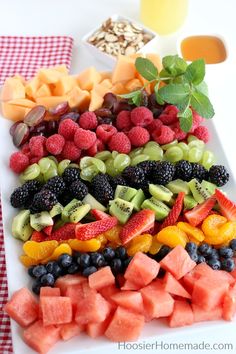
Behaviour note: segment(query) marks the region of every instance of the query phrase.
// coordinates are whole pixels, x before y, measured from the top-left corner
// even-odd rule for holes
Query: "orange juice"
[[[162,35],[171,33],[176,31],[183,24],[187,14],[188,8],[188,0],[141,0],[141,19],[144,24],[152,29],[158,33]]]

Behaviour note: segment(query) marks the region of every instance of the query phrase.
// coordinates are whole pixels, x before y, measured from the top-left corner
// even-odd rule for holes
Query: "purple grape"
[[[112,113],[110,109],[106,108],[101,108],[96,110],[93,112],[97,115],[95,116],[98,116],[102,118],[107,118],[108,116],[108,118],[112,117]]]
[[[33,134],[34,136],[36,135],[45,134],[47,126],[47,122],[45,121],[43,122],[42,122],[35,126],[30,127],[30,133],[31,137]]]
[[[79,120],[80,114],[78,112],[72,111],[73,112],[69,112],[65,114],[60,117],[60,121],[67,119],[70,119],[76,122]]]
[[[49,113],[52,115],[59,116],[61,116],[68,112],[70,107],[69,106],[68,102],[66,101],[64,102],[63,102],[49,109]]]
[[[46,135],[49,136],[54,134],[57,133],[58,129],[58,121],[54,120],[51,120],[47,122],[46,129]]]
[[[18,124],[15,129],[12,138],[13,138],[13,142],[16,147],[18,147],[22,145],[28,140],[29,136],[29,127],[24,123],[22,122]]]
[[[117,97],[112,93],[106,93],[104,97],[103,107],[105,108],[112,109],[112,108],[117,101]]]
[[[124,110],[130,111],[136,106],[132,105],[131,105],[127,102],[129,101],[124,100],[120,100],[115,102],[113,108],[113,112],[114,114],[118,114],[120,112]]]
[[[31,126],[35,126],[42,122],[43,121],[46,114],[46,109],[44,106],[40,105],[38,105],[31,109],[27,114],[24,119],[24,123],[31,127]]]
[[[9,131],[11,136],[13,136],[16,128],[20,123],[23,123],[23,121],[18,121],[11,126]]]

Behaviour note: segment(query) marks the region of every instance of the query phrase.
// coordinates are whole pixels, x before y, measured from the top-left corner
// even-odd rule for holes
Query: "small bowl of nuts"
[[[142,25],[126,17],[118,15],[113,15],[105,21],[102,24],[99,28],[91,31],[82,38],[83,44],[87,47],[91,54],[111,68],[115,63],[118,55],[132,55],[138,53],[144,53],[156,51],[157,43],[157,37],[156,33],[148,29]]]

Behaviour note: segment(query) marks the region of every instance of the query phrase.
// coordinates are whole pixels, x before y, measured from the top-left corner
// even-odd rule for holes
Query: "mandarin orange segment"
[[[218,232],[220,227],[224,225],[227,221],[227,219],[223,216],[215,214],[209,216],[203,221],[202,226],[202,230],[206,237],[214,238]]]
[[[68,244],[70,245],[71,249],[75,251],[86,252],[94,252],[98,251],[101,247],[101,241],[96,238],[93,239],[85,241],[81,241],[76,239],[68,240]]]
[[[193,226],[186,222],[178,222],[177,225],[177,227],[186,233],[189,238],[190,236],[195,239],[201,242],[203,241],[205,237],[203,231],[198,228]]]
[[[196,244],[196,245],[200,245],[201,242],[196,239],[193,237],[191,237],[190,235],[188,236],[189,240],[188,242],[192,242]]]
[[[107,243],[108,241],[105,235],[106,234],[102,234],[98,235],[95,239],[99,241],[100,241],[101,245],[101,247],[104,247]]]
[[[117,244],[117,245],[121,245],[121,241],[119,236],[122,229],[123,228],[119,225],[118,225],[114,227],[108,231],[104,233],[105,237],[111,242],[113,242]]]
[[[26,255],[22,255],[19,257],[21,262],[24,266],[28,268],[28,267],[39,264],[41,262],[39,261],[38,261]]]
[[[222,225],[215,234],[214,236],[206,236],[204,241],[210,244],[215,245],[223,244],[229,241],[234,238],[235,232],[235,222],[229,221]]]
[[[45,241],[41,242],[29,241],[25,242],[23,246],[23,249],[26,255],[36,260],[42,260],[49,257],[54,251],[57,246],[58,246],[58,242],[53,240],[54,241]]]
[[[56,247],[52,254],[48,257],[42,260],[42,263],[47,263],[47,262],[56,260],[63,254],[67,254],[72,255],[72,250],[69,244],[65,243],[61,243],[58,247]]]
[[[136,236],[136,237],[132,239],[128,245],[127,250],[128,255],[131,256],[135,255],[137,252],[141,252],[146,253],[148,252],[152,244],[152,240],[153,236],[149,234],[144,234],[142,235]]]
[[[173,248],[177,246],[178,245],[182,245],[184,248],[188,240],[187,234],[176,226],[168,226],[164,228],[156,235],[156,237],[157,241],[168,246]]]
[[[152,237],[152,243],[150,249],[149,248],[149,253],[153,255],[157,254],[160,250],[162,246],[162,244],[158,241],[156,237]]]

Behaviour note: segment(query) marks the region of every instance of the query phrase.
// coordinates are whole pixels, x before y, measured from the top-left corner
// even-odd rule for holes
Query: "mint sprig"
[[[149,83],[154,83],[154,90],[157,103],[161,105],[167,103],[172,104],[177,106],[179,110],[178,115],[180,126],[183,131],[187,132],[191,129],[193,120],[192,109],[193,109],[204,118],[208,119],[214,117],[214,109],[208,97],[208,89],[206,83],[204,82],[205,72],[205,63],[203,59],[196,60],[189,64],[183,59],[176,55],[172,56],[167,56],[162,59],[163,69],[159,72],[155,65],[149,60],[145,58],[137,58],[135,62],[135,66],[140,75],[148,81],[141,89],[119,96],[123,98],[127,98],[129,102],[137,106],[140,106],[142,102],[142,92]],[[159,84],[164,83],[164,86]]]

